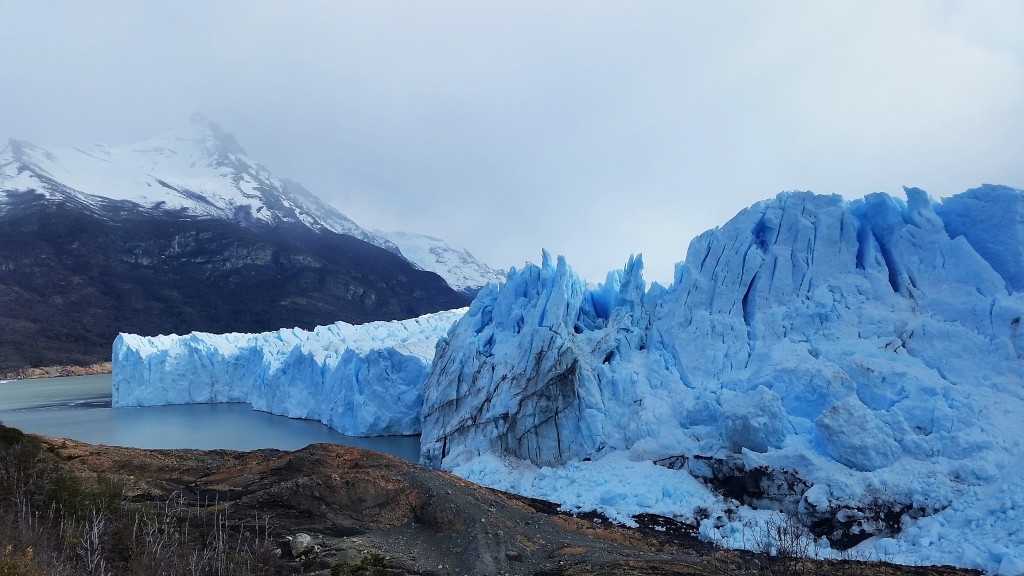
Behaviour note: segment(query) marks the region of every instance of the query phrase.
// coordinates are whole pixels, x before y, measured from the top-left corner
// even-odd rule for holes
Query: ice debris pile
[[[486,287],[440,345],[424,389],[422,459],[428,464],[450,470],[471,480],[584,509],[597,509],[621,520],[640,512],[666,514],[698,522],[703,536],[739,546],[759,513],[731,502],[789,513],[834,548],[903,562],[952,563],[1007,574],[1024,573],[1024,297],[1024,191],[986,185],[937,203],[919,189],[906,189],[907,201],[876,193],[855,201],[807,193],[785,193],[747,208],[723,226],[695,238],[670,287],[645,286],[639,257],[592,289],[560,259],[510,272],[505,285]]]
[[[309,330],[287,329],[261,334],[211,334],[203,333],[150,337],[120,334],[113,344],[112,402],[114,406],[141,406],[196,403],[247,402],[255,409],[291,417],[317,420],[345,434],[356,436],[399,435],[417,434],[420,429],[420,408],[422,401],[422,384],[434,355],[435,343],[466,310],[462,309],[431,314],[408,320],[352,325],[342,322]]]

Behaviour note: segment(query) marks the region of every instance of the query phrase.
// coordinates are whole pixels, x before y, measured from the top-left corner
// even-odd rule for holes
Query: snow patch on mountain
[[[84,205],[98,211],[105,211],[112,201],[129,203],[144,211],[171,213],[179,217],[224,219],[247,225],[262,224],[300,223],[315,230],[326,230],[355,237],[395,252],[398,248],[391,242],[362,228],[294,182],[276,178],[266,168],[250,159],[234,137],[203,117],[197,115],[188,127],[129,145],[113,146],[99,144],[86,148],[42,148],[26,142],[11,140],[0,153],[0,189],[8,197],[13,193],[32,191],[52,199]]]
[[[381,236],[395,243],[406,258],[422,269],[433,272],[441,276],[453,289],[464,292],[474,292],[489,283],[501,283],[505,278],[506,272],[493,269],[473,256],[469,251],[441,239],[425,235],[406,232],[391,232],[375,231]]]
[[[699,522],[704,537],[737,546],[750,541],[750,527],[769,517],[750,508],[768,506],[792,515],[838,550],[855,545],[854,554],[906,562],[949,563],[1014,574],[1024,565],[1024,485],[1018,478],[1024,459],[1024,312],[1021,203],[1024,191],[987,185],[936,204],[922,190],[907,188],[905,201],[878,193],[853,201],[807,193],[785,193],[744,210],[725,225],[694,239],[669,288],[645,285],[639,256],[592,289],[561,258],[511,271],[504,286],[486,286],[440,346],[424,388],[422,455],[424,462],[503,489],[546,497],[577,509],[598,509],[618,519],[646,511]],[[644,478],[625,488],[593,470],[614,468],[618,478]],[[660,497],[692,484],[695,477],[705,486],[687,498]],[[745,508],[710,490],[738,486],[744,489],[730,494]],[[651,474],[652,461],[667,471]]]
[[[258,334],[214,334],[202,333],[149,337],[127,334],[119,334],[113,345],[112,405],[116,407],[198,403],[247,402],[255,409],[291,417],[317,420],[350,436],[406,435],[419,433],[422,384],[434,354],[435,343],[466,310],[462,309],[431,314],[408,320],[353,325],[341,322],[307,331],[293,328]]]

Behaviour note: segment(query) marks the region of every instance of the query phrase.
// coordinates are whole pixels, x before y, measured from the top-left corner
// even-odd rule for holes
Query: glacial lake
[[[246,404],[208,404],[118,408],[111,408],[111,374],[103,375],[49,378],[0,382],[0,422],[27,432],[50,436],[69,438],[89,443],[155,449],[180,448],[249,450],[264,448],[294,450],[313,443],[334,443],[388,453],[415,462],[419,456],[419,436],[396,436],[365,438],[346,436],[316,421],[293,419],[253,410]]]

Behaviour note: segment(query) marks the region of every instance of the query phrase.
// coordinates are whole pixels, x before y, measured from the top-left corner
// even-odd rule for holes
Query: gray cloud
[[[643,252],[652,278],[667,281],[692,236],[727,219],[748,204],[782,190],[806,189],[855,197],[874,191],[898,192],[903,184],[923,187],[940,197],[987,181],[1024,187],[1024,5],[1017,2],[593,2],[404,2],[370,3],[326,2],[24,3],[1,2],[0,135],[54,145],[132,141],[175,127],[199,109],[234,133],[249,153],[279,174],[298,180],[365,226],[426,232],[460,243],[488,262],[501,267],[538,259],[541,246],[565,255],[584,276],[598,281],[632,252]]]

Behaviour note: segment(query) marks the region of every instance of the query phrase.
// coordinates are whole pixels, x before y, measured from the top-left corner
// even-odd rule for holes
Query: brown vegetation
[[[237,529],[247,522],[229,519],[227,511],[187,500],[181,491],[162,501],[138,505],[128,499],[124,478],[106,474],[81,475],[70,471],[51,445],[40,439],[0,425],[0,541],[5,546],[0,554],[0,576],[61,576],[246,574],[268,575],[277,573],[269,535],[269,525],[256,519],[249,522],[247,531]]]

